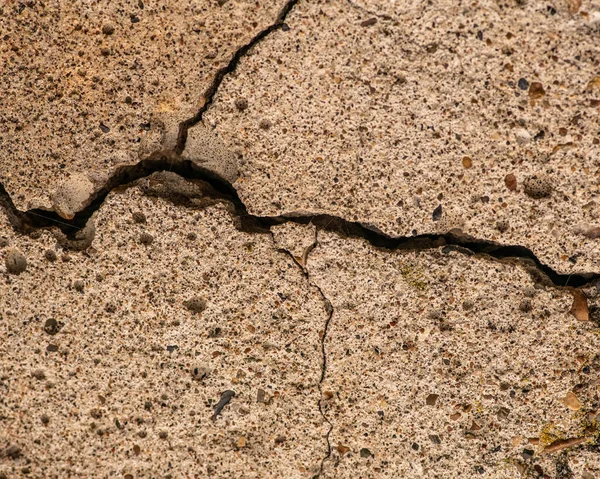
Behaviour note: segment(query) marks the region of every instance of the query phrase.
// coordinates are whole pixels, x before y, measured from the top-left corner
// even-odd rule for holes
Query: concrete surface
[[[600,251],[594,228],[599,226],[600,119],[600,2],[584,0],[575,14],[567,2],[463,1],[404,2],[331,0],[327,2],[300,1],[286,20],[289,30],[274,32],[242,59],[234,75],[227,76],[205,118],[227,145],[243,157],[242,177],[235,186],[253,213],[274,215],[299,210],[327,212],[373,225],[393,236],[446,232],[455,227],[477,238],[531,248],[544,263],[562,272],[598,271]],[[241,110],[235,106],[238,99],[245,99],[248,108]],[[441,216],[433,213],[441,205]]]
[[[327,371],[322,387],[325,394],[324,413],[334,426],[330,437],[333,452],[322,477],[352,478],[407,477],[484,477],[497,478],[538,477],[538,467],[551,477],[583,477],[584,472],[600,478],[600,457],[594,445],[597,437],[598,385],[600,371],[598,326],[590,321],[578,321],[570,312],[573,301],[571,293],[537,285],[522,266],[478,258],[440,249],[428,252],[400,252],[376,251],[362,240],[350,240],[320,231],[317,248],[310,254],[307,269],[334,308],[326,339]],[[563,456],[546,452],[552,444],[568,438],[580,439],[584,450]],[[560,475],[555,472],[558,462],[566,463],[575,475]]]
[[[599,431],[600,395],[600,211],[599,207],[600,3],[596,0],[482,0],[478,2],[353,0],[247,2],[242,0],[76,2],[5,1],[0,8],[3,101],[0,107],[0,479],[85,477],[160,478],[505,478],[600,479]],[[476,239],[471,250],[448,243],[451,236],[392,242],[359,228],[354,221],[391,237],[464,233]],[[483,255],[490,243],[517,246],[505,260]],[[522,249],[529,248],[550,270],[539,267]]]
[[[236,51],[275,20],[284,2],[273,0],[267,2],[199,0],[185,1],[126,0],[76,1],[51,0],[43,2],[3,2],[0,14],[0,28],[3,38],[0,47],[2,103],[0,114],[0,180],[21,210],[39,207],[56,210],[55,195],[72,188],[72,175],[83,176],[90,185],[83,196],[100,187],[118,166],[133,164],[159,150],[174,148],[180,122],[192,117],[206,100],[202,97],[212,82],[216,70],[225,66]],[[76,212],[64,211],[66,218]]]
[[[87,252],[67,252],[58,247],[52,233],[46,232],[36,239],[14,235],[2,215],[3,242],[0,305],[0,477],[177,477],[313,477],[326,450],[325,432],[328,428],[318,410],[321,357],[319,334],[327,318],[322,299],[288,255],[277,251],[270,236],[238,233],[223,205],[201,209],[177,207],[167,200],[143,194],[139,187],[120,193],[112,193],[98,214],[96,237]],[[27,259],[27,269],[19,275],[7,274],[3,259],[9,251],[19,250]],[[215,421],[211,420],[214,406],[226,390],[234,390],[235,396]],[[15,459],[5,455],[11,446],[21,451]],[[133,215],[143,211],[145,222],[136,222]],[[192,299],[206,304],[194,310]]]

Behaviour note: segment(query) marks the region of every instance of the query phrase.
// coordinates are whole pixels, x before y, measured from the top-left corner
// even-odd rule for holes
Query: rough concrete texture
[[[595,444],[598,434],[600,367],[598,324],[578,320],[569,312],[573,302],[571,293],[537,285],[526,270],[517,264],[492,261],[443,249],[425,252],[393,252],[377,250],[361,240],[351,240],[319,231],[318,244],[309,257],[307,268],[313,281],[330,301],[334,310],[325,342],[327,368],[322,388],[324,413],[333,426],[330,438],[333,454],[325,463],[325,477],[348,478],[411,477],[491,477],[600,477],[600,458]],[[580,448],[565,455],[555,451],[564,439],[574,439]],[[562,460],[576,476],[556,474]]]
[[[67,252],[59,248],[49,231],[34,239],[13,234],[2,215],[0,315],[0,477],[257,477],[313,477],[326,453],[325,433],[328,427],[318,410],[321,351],[319,336],[327,317],[323,301],[288,255],[277,251],[270,236],[236,232],[225,206],[214,206],[204,210],[180,207],[135,188],[111,194],[98,214],[96,238],[87,252]],[[16,248],[27,258],[27,269],[19,275],[7,274],[4,264],[6,254]],[[227,389],[236,393],[215,422],[211,419],[215,405]]]
[[[313,0],[254,2],[244,0],[45,2],[5,2],[0,6],[2,106],[0,110],[0,479],[84,477],[163,478],[505,478],[600,479],[600,199],[600,3],[596,0],[499,0],[461,1]],[[492,249],[493,243],[517,248]]]
[[[285,2],[272,0],[266,2],[199,0],[188,1],[104,0],[98,2],[51,0],[24,2],[4,2],[0,9],[0,28],[2,35],[0,58],[3,68],[0,77],[3,100],[0,115],[0,179],[20,209],[53,208],[52,194],[75,174],[86,176],[100,187],[116,166],[135,163],[161,148],[174,148],[180,121],[193,117],[204,102],[203,95],[213,80],[216,71],[226,65],[237,50],[274,21]]]
[[[298,210],[327,212],[373,225],[392,236],[447,232],[455,227],[477,238],[530,248],[543,262],[564,273],[598,270],[600,263],[600,206],[598,202],[600,171],[600,4],[597,0],[544,2],[507,0],[407,2],[330,0],[326,2],[300,1],[285,21],[289,28],[277,31],[256,45],[221,86],[204,119],[215,128],[227,146],[243,157],[242,176],[236,186],[252,213],[273,215]]]

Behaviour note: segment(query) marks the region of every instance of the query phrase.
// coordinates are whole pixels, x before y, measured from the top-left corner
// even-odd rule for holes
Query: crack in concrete
[[[329,326],[334,314],[334,308],[332,303],[327,297],[321,287],[311,279],[307,264],[308,255],[318,246],[318,233],[319,229],[315,227],[315,234],[313,243],[304,250],[302,259],[303,263],[302,265],[295,256],[288,250],[284,248],[277,248],[278,251],[288,255],[301,271],[310,286],[314,287],[319,293],[324,303],[327,316],[323,329],[320,340],[322,362],[321,363],[321,374],[318,385],[319,392],[318,409],[323,419],[329,426],[328,430],[325,437],[327,447],[325,456],[321,459],[318,472],[312,479],[317,479],[322,475],[325,461],[331,456],[331,449],[330,436],[333,430],[333,424],[326,415],[323,408],[324,394],[322,387],[327,371],[327,356],[325,344],[327,337]],[[276,243],[273,233],[271,233],[275,245]]]
[[[72,220],[64,220],[56,212],[37,209],[19,211],[0,182],[0,204],[4,209],[13,228],[25,234],[41,229],[56,227],[70,240],[78,241],[77,233],[93,225],[94,215],[102,205],[108,194],[116,188],[130,186],[136,181],[162,171],[171,171],[189,180],[201,180],[206,188],[208,199],[225,202],[233,206],[232,218],[240,231],[250,233],[271,234],[276,245],[271,227],[289,222],[315,226],[314,242],[304,250],[300,262],[289,250],[277,247],[277,251],[288,255],[300,270],[310,286],[314,287],[322,298],[327,316],[320,339],[321,359],[321,373],[318,384],[319,396],[317,409],[329,427],[325,436],[326,454],[320,461],[318,472],[312,477],[316,479],[322,476],[325,464],[332,454],[330,437],[335,427],[325,412],[325,392],[323,386],[328,366],[326,344],[329,328],[335,312],[333,305],[319,285],[312,280],[307,264],[308,256],[319,245],[318,238],[319,228],[337,233],[345,237],[362,238],[375,247],[389,251],[402,250],[422,250],[443,247],[448,251],[454,250],[466,255],[486,255],[500,261],[504,259],[514,259],[531,263],[523,265],[536,281],[556,287],[582,287],[600,280],[600,273],[560,274],[541,262],[531,250],[519,245],[503,245],[457,233],[429,234],[410,237],[391,237],[371,225],[350,221],[338,216],[326,214],[290,213],[277,216],[259,216],[250,214],[231,183],[211,171],[180,157],[185,148],[189,129],[202,121],[204,114],[212,104],[219,88],[227,75],[235,71],[241,60],[255,45],[285,25],[285,20],[299,0],[290,0],[283,7],[274,23],[268,26],[235,52],[227,65],[218,70],[203,97],[203,104],[195,115],[179,125],[177,141],[173,151],[160,151],[134,165],[123,166],[116,169],[101,189],[95,193],[87,207],[77,213]],[[347,0],[353,8],[382,20],[399,22],[392,17],[372,12],[352,1]],[[563,442],[577,441],[582,439],[570,439],[555,445],[556,449],[563,448]]]
[[[389,251],[402,250],[424,250],[442,247],[444,252],[456,251],[466,255],[480,255],[502,260],[518,261],[532,276],[535,282],[555,287],[580,287],[591,285],[600,280],[600,273],[590,272],[561,274],[541,262],[531,250],[519,245],[504,245],[452,231],[444,234],[426,234],[415,236],[391,237],[371,225],[348,220],[334,215],[319,213],[299,213],[295,212],[274,216],[261,216],[250,214],[231,183],[210,171],[173,153],[166,152],[156,154],[134,165],[123,166],[116,170],[103,188],[99,190],[86,208],[78,213],[70,220],[65,220],[55,212],[38,209],[23,211],[17,209],[0,182],[0,203],[4,208],[13,227],[18,231],[26,234],[41,228],[57,227],[69,240],[82,240],[77,236],[92,220],[92,216],[102,205],[107,195],[114,189],[126,186],[137,180],[161,171],[170,171],[190,180],[202,180],[205,186],[208,198],[232,204],[232,216],[239,230],[248,233],[270,233],[271,226],[291,222],[304,225],[311,224],[324,230],[336,232],[343,237],[362,238],[375,247]]]
[[[197,113],[191,118],[183,122],[180,126],[177,142],[174,152],[179,155],[183,152],[187,138],[189,128],[195,125],[201,121],[204,114],[213,102],[215,96],[225,77],[229,74],[235,71],[240,61],[248,52],[253,47],[273,32],[278,30],[284,26],[285,20],[294,7],[298,2],[298,0],[289,0],[279,13],[275,22],[261,31],[246,44],[239,48],[234,54],[227,65],[218,70],[211,84],[203,95],[204,102]]]

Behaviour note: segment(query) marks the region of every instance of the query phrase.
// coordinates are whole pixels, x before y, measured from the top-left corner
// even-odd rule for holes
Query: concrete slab
[[[442,248],[427,252],[393,252],[378,250],[360,240],[343,239],[334,234],[319,232],[317,245],[309,257],[307,267],[311,280],[319,286],[334,308],[325,341],[326,369],[321,407],[333,427],[330,437],[332,455],[325,463],[325,477],[347,478],[420,477],[456,478],[463,477],[600,477],[600,461],[597,449],[600,375],[598,323],[578,320],[570,311],[574,300],[571,292],[542,286],[520,265],[471,256]],[[557,474],[560,467],[573,472],[574,476]]]
[[[373,225],[392,236],[443,233],[455,228],[475,237],[508,245],[521,245],[533,250],[542,262],[563,273],[597,271],[600,264],[599,230],[600,80],[598,76],[600,5],[597,1],[569,2],[466,1],[403,2],[333,0],[326,2],[300,1],[286,19],[287,29],[278,30],[255,46],[224,81],[204,118],[230,148],[242,158],[241,179],[235,184],[248,207],[254,214],[273,215],[297,211],[325,212]]]
[[[43,208],[56,210],[56,197],[72,190],[72,176],[79,175],[97,191],[117,167],[136,163],[160,149],[171,149],[175,146],[180,122],[193,117],[204,103],[203,95],[211,83],[217,70],[225,66],[236,51],[274,21],[285,2],[273,0],[258,3],[244,0],[194,0],[190,2],[143,0],[100,1],[96,2],[51,0],[43,2],[4,2],[0,10],[0,27],[3,39],[0,48],[0,60],[4,68],[0,78],[3,97],[0,121],[0,179],[19,209]],[[62,210],[64,217],[72,217],[72,210]]]
[[[91,246],[83,252],[64,251],[49,230],[30,237],[15,235],[0,211],[0,385],[0,477],[274,477],[313,477],[326,453],[325,434],[328,428],[318,410],[322,356],[319,336],[327,317],[323,300],[289,256],[277,250],[270,235],[253,235],[236,231],[225,206],[217,205],[202,209],[175,205],[140,186],[111,194],[96,216],[96,235]],[[27,261],[24,272],[7,271],[4,258],[16,251]],[[227,390],[236,394],[213,421],[214,408]]]

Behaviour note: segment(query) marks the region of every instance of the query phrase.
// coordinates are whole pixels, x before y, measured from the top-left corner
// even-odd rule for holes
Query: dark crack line
[[[290,257],[306,279],[309,285],[315,288],[321,297],[325,306],[327,317],[320,340],[321,354],[322,359],[321,364],[321,373],[318,385],[319,394],[318,405],[318,409],[323,419],[329,425],[325,438],[327,447],[325,456],[321,459],[318,472],[312,479],[317,479],[322,475],[325,462],[330,458],[332,450],[330,440],[330,436],[333,430],[333,425],[325,413],[323,405],[324,397],[322,386],[326,376],[327,368],[327,356],[325,343],[327,339],[329,328],[334,312],[334,308],[332,303],[327,297],[321,287],[311,279],[307,264],[308,255],[318,246],[318,228],[315,227],[315,235],[313,243],[304,250],[302,259],[304,264],[301,264],[293,254],[288,250],[284,248],[277,248],[278,251],[285,254]],[[275,238],[271,231],[274,244],[277,245]]]
[[[123,166],[115,170],[104,186],[96,193],[87,207],[75,215],[74,219],[66,220],[53,211],[37,209],[22,212],[16,208],[4,187],[0,182],[0,203],[4,208],[11,224],[17,231],[27,234],[37,229],[57,227],[67,238],[77,240],[77,234],[86,227],[92,216],[102,205],[108,194],[115,189],[129,186],[137,180],[147,177],[156,172],[170,171],[190,180],[202,180],[207,190],[207,198],[224,201],[232,205],[232,215],[237,228],[246,233],[269,233],[272,226],[289,222],[306,225],[311,224],[323,230],[334,232],[345,238],[361,238],[377,248],[387,251],[406,250],[418,251],[441,248],[444,253],[456,251],[466,255],[482,255],[501,260],[519,260],[532,276],[535,282],[557,287],[580,287],[590,285],[600,280],[600,273],[583,273],[561,274],[541,262],[530,249],[519,245],[503,245],[462,234],[451,233],[396,237],[389,236],[371,225],[353,221],[329,214],[291,213],[274,216],[251,215],[232,184],[210,171],[188,160],[184,160],[172,153],[158,153],[134,165]]]
[[[175,153],[180,154],[183,152],[187,138],[189,128],[200,122],[204,114],[212,104],[220,86],[227,75],[235,71],[240,61],[248,52],[253,47],[273,32],[282,28],[288,15],[299,0],[289,0],[284,6],[278,15],[275,22],[261,31],[246,44],[239,48],[233,55],[228,64],[218,70],[211,84],[203,95],[204,102],[197,113],[191,118],[183,122],[180,126]]]

